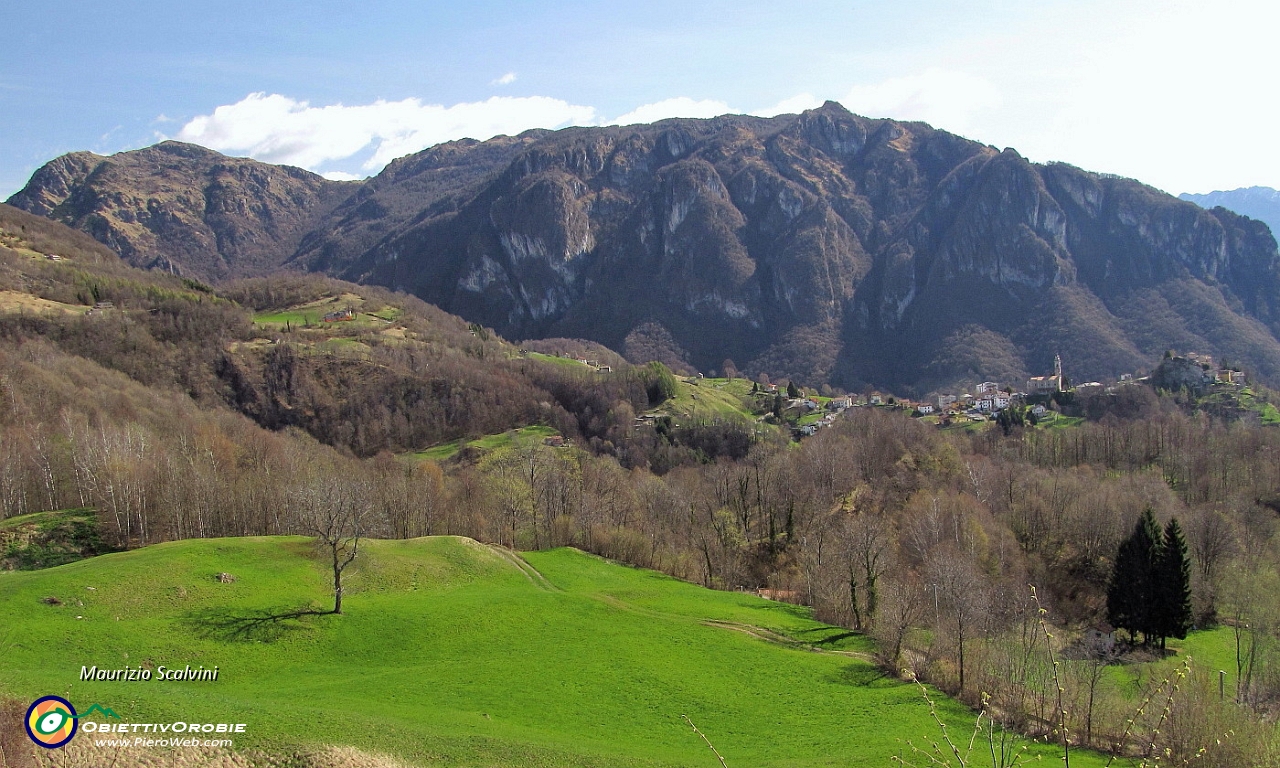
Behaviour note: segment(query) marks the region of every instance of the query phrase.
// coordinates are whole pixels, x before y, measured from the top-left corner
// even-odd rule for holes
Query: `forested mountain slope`
[[[727,358],[740,370],[855,388],[878,385],[912,395],[970,380],[1014,381],[1047,371],[1058,352],[1073,380],[1096,379],[1147,367],[1168,348],[1230,357],[1274,383],[1280,376],[1280,254],[1266,225],[1220,209],[1206,211],[1133,181],[1057,164],[1044,165],[917,123],[862,118],[831,102],[800,115],[665,120],[657,124],[539,131],[482,142],[452,142],[400,160],[363,185],[333,185],[292,170],[261,170],[295,179],[291,192],[270,196],[283,182],[243,187],[250,212],[297,224],[269,229],[238,253],[225,238],[180,237],[154,216],[105,230],[98,223],[116,216],[99,179],[137,173],[131,206],[151,209],[152,189],[163,179],[194,201],[207,177],[148,171],[152,156],[206,152],[171,143],[105,160],[72,154],[45,166],[11,202],[91,232],[138,262],[144,241],[185,269],[181,257],[226,267],[214,277],[282,264],[404,290],[512,338],[586,337],[638,358],[656,351],[704,370],[719,369]],[[251,176],[252,160],[226,161]]]
[[[727,409],[730,383],[747,399],[751,382],[679,381],[659,365],[633,367],[572,339],[546,340],[526,350],[410,297],[315,276],[260,278],[211,287],[178,275],[130,268],[99,244],[55,222],[0,205],[0,516],[22,528],[51,520],[48,510],[92,509],[107,545],[127,549],[175,539],[315,532],[308,514],[359,512],[365,536],[400,538],[446,533],[530,551],[568,545],[711,587],[763,593],[810,607],[817,618],[851,630],[804,641],[831,650],[828,640],[862,645],[870,634],[884,672],[853,673],[846,658],[823,686],[908,689],[890,678],[904,668],[975,706],[986,701],[1003,722],[1051,741],[1063,720],[1076,746],[1160,753],[1221,768],[1275,766],[1275,710],[1280,682],[1274,614],[1280,494],[1276,394],[1222,383],[1199,402],[1185,389],[1166,395],[1136,382],[1053,397],[1046,419],[947,425],[891,405],[851,407],[796,445],[773,427],[778,416]],[[1079,639],[1105,617],[1114,559],[1127,532],[1147,509],[1162,526],[1179,519],[1188,545],[1194,619],[1201,628],[1166,665],[1147,665],[1150,648],[1124,649],[1130,664],[1109,666],[1079,652]],[[71,622],[89,633],[118,623],[91,620],[94,593],[72,585],[85,610],[49,581],[1,578],[30,585],[24,617]],[[249,586],[249,571],[208,561],[194,578],[208,590]],[[1172,705],[1152,687],[1192,652],[1198,663]],[[652,405],[684,400],[713,407],[674,417],[635,418]],[[413,450],[435,442],[481,435],[447,460]],[[321,574],[310,548],[290,544],[294,565]],[[4,559],[26,568],[48,560],[29,546]],[[370,557],[353,570],[353,590],[362,570],[376,581],[390,574]],[[749,611],[775,615],[797,609],[758,600]],[[168,549],[217,553],[226,547],[192,543]],[[228,585],[211,577],[229,568],[246,582]],[[601,597],[600,576],[575,578]],[[96,569],[92,561],[57,570],[74,574]],[[1163,704],[1133,716],[1146,696]],[[361,621],[355,592],[347,619]],[[98,563],[140,560],[123,554]],[[600,356],[595,367],[572,358]]]

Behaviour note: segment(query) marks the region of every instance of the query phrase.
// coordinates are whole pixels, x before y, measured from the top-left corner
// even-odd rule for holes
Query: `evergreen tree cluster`
[[[1132,534],[1122,542],[1117,553],[1107,595],[1108,620],[1115,628],[1128,630],[1132,641],[1141,633],[1144,645],[1151,645],[1157,638],[1162,649],[1167,637],[1184,638],[1192,625],[1190,570],[1186,541],[1177,519],[1173,517],[1162,531],[1155,519],[1153,511],[1148,507],[1139,520]]]

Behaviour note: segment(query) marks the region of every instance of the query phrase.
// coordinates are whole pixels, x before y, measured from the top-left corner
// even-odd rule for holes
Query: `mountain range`
[[[133,263],[212,282],[282,270],[313,271],[408,292],[512,338],[575,337],[595,340],[627,355],[706,371],[726,368],[854,389],[881,387],[911,395],[983,379],[1012,382],[1048,371],[1061,353],[1068,377],[1080,382],[1148,368],[1168,349],[1209,353],[1244,365],[1266,381],[1280,381],[1280,252],[1267,225],[1220,207],[1206,210],[1134,181],[1051,162],[1046,165],[915,122],[862,118],[830,102],[800,115],[667,120],[650,125],[575,128],[445,143],[398,160],[365,182],[332,182],[305,171],[234,158],[175,141],[108,157],[73,152],[43,166],[9,204],[85,231]]]
[[[1225,191],[1216,191],[1204,194],[1182,193],[1178,199],[1193,202],[1207,209],[1220,206],[1237,213],[1266,223],[1273,234],[1280,230],[1280,191],[1267,187],[1256,186]]]

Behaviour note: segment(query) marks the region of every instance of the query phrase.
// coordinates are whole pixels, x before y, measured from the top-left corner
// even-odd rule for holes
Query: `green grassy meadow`
[[[1216,684],[1219,669],[1227,673],[1225,684],[1229,696],[1234,692],[1236,680],[1235,643],[1234,633],[1231,627],[1222,626],[1211,629],[1190,632],[1186,639],[1169,638],[1166,645],[1172,653],[1166,658],[1147,663],[1111,665],[1106,671],[1108,681],[1129,698],[1135,700],[1141,695],[1143,684],[1160,681],[1170,677],[1189,659],[1191,668],[1194,673],[1205,676]]]
[[[751,380],[743,379],[690,378],[677,380],[677,391],[675,396],[662,404],[656,411],[680,418],[705,420],[724,419],[740,419],[753,420],[754,416],[749,408]]]
[[[544,438],[559,434],[553,427],[542,425],[532,425],[497,434],[484,436],[471,440],[460,440],[442,444],[404,455],[410,459],[419,460],[445,461],[453,457],[465,447],[473,447],[487,452],[531,441],[541,442]]]
[[[1043,424],[1044,428],[1062,430],[1074,428],[1083,425],[1087,420],[1083,417],[1076,417],[1058,415],[1048,419]]]
[[[261,312],[254,315],[253,322],[262,327],[283,327],[287,325],[296,328],[308,326],[333,330],[344,328],[356,328],[360,329],[381,328],[399,319],[404,313],[402,309],[383,306],[375,312],[366,311],[366,300],[352,294],[324,298],[313,302],[275,311]],[[356,314],[353,320],[330,323],[323,322],[324,314],[348,307],[352,308]]]
[[[34,570],[63,564],[113,550],[101,538],[96,513],[91,509],[83,508],[32,513],[0,520],[0,569]]]
[[[287,323],[294,326],[315,325],[321,323],[324,313],[319,311],[293,310],[259,313],[254,316],[253,323],[260,325],[275,325],[282,326]]]
[[[130,721],[246,722],[236,748],[339,744],[395,754],[424,766],[716,766],[716,759],[680,717],[687,714],[733,766],[888,766],[909,739],[923,746],[940,736],[916,687],[884,676],[862,656],[869,647],[865,638],[812,621],[804,609],[743,594],[711,591],[649,571],[625,567],[570,549],[526,553],[525,559],[457,537],[369,542],[351,572],[343,615],[294,620],[239,638],[216,629],[218,620],[331,601],[324,562],[305,538],[281,537],[181,541],[93,558],[42,571],[0,573],[0,691],[27,699],[55,692],[82,706],[100,702]],[[129,665],[219,666],[217,682],[80,682],[80,667]],[[967,735],[973,715],[937,696],[950,727]],[[215,580],[221,571],[235,575],[233,584]],[[1082,755],[1077,765],[1101,765]]]
[[[522,353],[527,359],[534,360],[575,370],[576,371],[587,371],[592,370],[585,366],[576,359],[563,357],[530,351],[526,351]]]

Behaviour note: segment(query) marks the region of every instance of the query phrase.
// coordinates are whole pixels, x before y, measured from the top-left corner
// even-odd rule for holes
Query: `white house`
[[[1109,624],[1105,622],[1088,627],[1081,638],[1081,645],[1091,658],[1105,658],[1114,653],[1116,640],[1115,635],[1115,629]]]
[[[974,391],[974,395],[979,397],[985,395],[992,394],[998,391],[1000,387],[997,382],[986,381],[978,385],[977,386]]]

